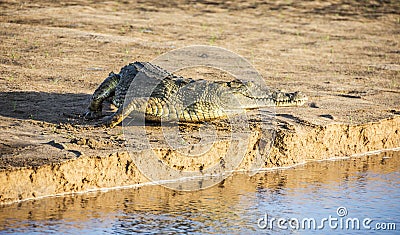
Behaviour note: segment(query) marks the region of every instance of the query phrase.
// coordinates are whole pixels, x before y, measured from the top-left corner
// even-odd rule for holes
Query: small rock
[[[57,141],[53,140],[47,143],[48,144],[59,149],[67,149],[67,146],[65,144],[56,142]]]
[[[102,147],[101,146],[100,142],[92,138],[88,138],[90,139],[87,139],[87,144],[90,148],[95,149],[100,148],[98,147]]]
[[[86,145],[87,143],[87,139],[83,138],[80,138],[76,143],[79,145]]]
[[[334,120],[334,117],[332,115],[328,114],[323,114],[318,116],[326,118],[333,120]]]
[[[87,143],[87,139],[83,138],[74,138],[73,140],[72,138],[70,142],[78,145],[86,145]]]
[[[319,108],[319,107],[315,102],[311,102],[313,103],[310,103],[309,107],[314,108]]]

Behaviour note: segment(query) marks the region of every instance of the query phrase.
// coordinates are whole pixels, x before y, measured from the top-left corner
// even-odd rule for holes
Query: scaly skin
[[[159,122],[163,121],[200,122],[229,117],[231,115],[245,112],[245,110],[271,106],[301,106],[307,101],[307,97],[299,92],[288,93],[277,91],[264,90],[253,82],[236,80],[228,82],[217,81],[195,80],[174,75],[157,66],[144,62],[135,62],[122,68],[119,74],[110,73],[106,79],[96,90],[93,95],[85,117],[90,120],[101,116],[103,101],[108,98],[112,98],[112,103],[118,108],[117,112],[103,120],[103,124],[108,127],[114,127],[124,120],[130,114],[144,117],[148,120]],[[136,87],[129,88],[131,84]]]

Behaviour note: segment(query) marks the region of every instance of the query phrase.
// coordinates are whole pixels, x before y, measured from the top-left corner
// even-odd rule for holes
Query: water
[[[368,233],[379,233],[383,231],[374,229],[378,223],[386,227],[385,234],[400,234],[400,152],[386,152],[378,155],[367,156],[345,160],[315,162],[293,168],[263,172],[250,177],[245,173],[238,173],[230,177],[220,184],[206,190],[193,192],[176,192],[160,186],[147,186],[136,189],[130,189],[48,198],[0,207],[0,233],[31,234],[45,234],[49,233],[66,234],[130,234],[139,232],[154,233],[187,233],[198,234],[202,233],[257,234],[364,234],[366,230],[362,223],[364,219],[370,219]],[[348,218],[355,220],[354,224],[350,223],[347,229],[345,225]],[[280,228],[275,220],[281,219],[286,221]],[[321,223],[322,219],[330,217],[334,221]],[[287,222],[289,218],[293,218],[291,229]],[[360,230],[354,229],[359,220]],[[394,225],[397,230],[387,230]],[[342,218],[338,215],[347,212]],[[312,227],[314,218],[316,228]],[[311,221],[309,229],[307,219]],[[333,229],[335,222],[338,228]]]

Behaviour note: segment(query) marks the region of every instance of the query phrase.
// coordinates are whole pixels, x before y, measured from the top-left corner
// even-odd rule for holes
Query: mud
[[[201,1],[194,3],[175,1],[168,3],[148,2],[67,1],[25,1],[0,1],[0,143],[0,204],[57,194],[144,183],[148,181],[136,168],[127,152],[127,141],[121,126],[111,129],[100,128],[82,119],[91,94],[110,71],[117,71],[131,61],[149,61],[170,50],[194,44],[221,46],[241,55],[250,61],[263,77],[268,86],[288,91],[300,90],[309,96],[309,101],[304,107],[277,108],[274,121],[275,137],[272,143],[270,134],[257,127],[257,115],[250,114],[251,134],[246,144],[246,153],[238,169],[249,170],[255,158],[264,157],[264,167],[289,166],[304,162],[335,157],[349,156],[363,152],[400,147],[400,56],[399,52],[400,8],[398,1],[313,1],[301,2],[293,1],[279,2],[271,1],[215,2]],[[220,163],[227,147],[240,141],[223,138],[196,163],[189,163],[180,152],[168,147],[163,139],[162,127],[149,124],[146,128],[152,149],[138,147],[137,154],[145,158],[154,153],[177,169],[201,171],[211,165]],[[183,138],[189,144],[201,142],[196,131],[200,126],[181,127]],[[195,77],[210,79],[225,79],[224,74],[201,70],[190,72]],[[219,136],[230,135],[224,122],[216,123]]]

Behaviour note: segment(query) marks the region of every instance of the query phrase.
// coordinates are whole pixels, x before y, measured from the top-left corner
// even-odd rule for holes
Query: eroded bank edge
[[[149,185],[159,184],[159,182],[151,182],[138,170],[127,152],[117,152],[104,157],[94,156],[88,156],[59,163],[46,165],[36,168],[25,168],[0,172],[0,205],[4,205],[29,200],[39,199],[54,196],[61,196],[69,194],[129,188],[134,188]],[[376,122],[359,125],[335,124],[324,126],[319,126],[311,128],[302,126],[296,126],[295,130],[278,130],[274,144],[270,152],[264,156],[265,160],[265,167],[261,170],[272,169],[282,169],[292,167],[312,161],[321,160],[329,160],[346,157],[356,157],[373,154],[381,151],[400,150],[400,118],[397,117]],[[246,155],[237,171],[248,171],[255,156],[263,152],[260,148],[260,143],[263,134],[259,133],[250,141]],[[144,159],[150,150],[138,152]],[[212,158],[219,159],[219,156],[209,156]],[[181,157],[173,154],[169,157]]]

